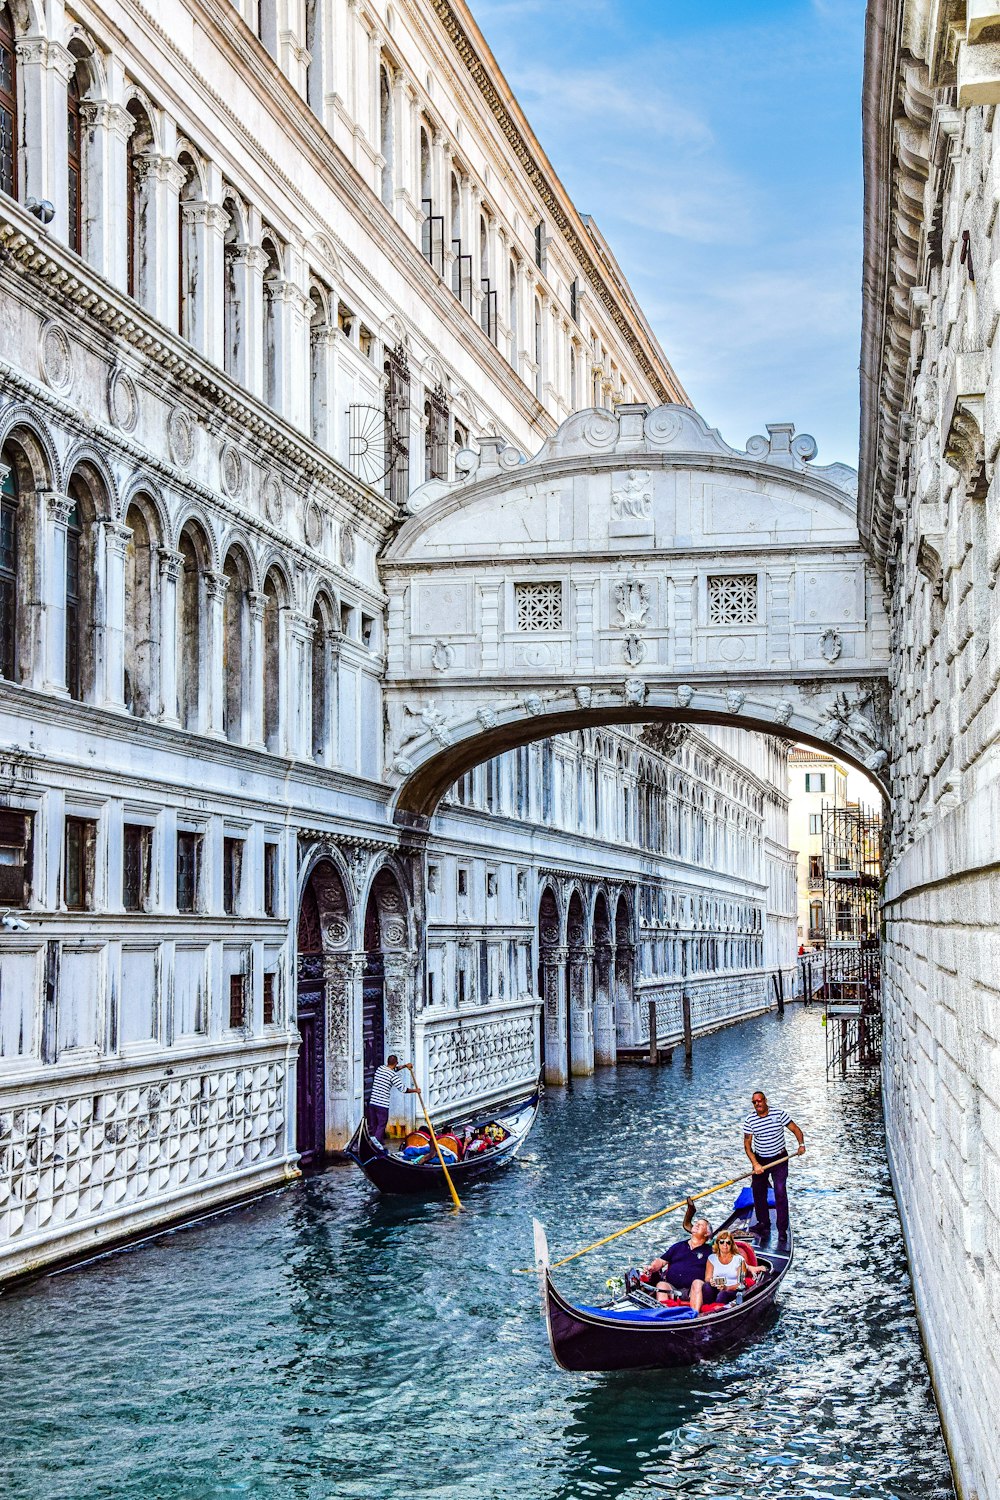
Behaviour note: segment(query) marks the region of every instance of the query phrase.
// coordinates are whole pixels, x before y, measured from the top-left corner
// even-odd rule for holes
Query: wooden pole
[[[405,1064],[404,1066],[411,1074],[415,1091],[419,1100],[429,1133],[445,1177],[456,1211],[461,1211],[462,1205],[443,1157],[439,1143],[428,1113],[412,1064]]]
[[[553,1269],[561,1266],[659,1219],[668,1214],[686,1206],[689,1200],[694,1202],[753,1177],[755,1173],[751,1170],[682,1199],[641,1220],[631,1224],[551,1264]],[[768,1168],[792,1160],[792,1155],[787,1155],[774,1161],[767,1163]],[[534,1274],[537,1268],[515,1268],[518,1274]]]
[[[656,1006],[655,1000],[649,1000],[648,1005],[649,1039],[649,1061],[653,1066],[657,1066],[659,1061],[658,1048]]]
[[[691,1062],[693,1053],[693,1041],[691,1011],[691,1000],[685,985],[682,991],[682,1016],[684,1049],[686,1061]]]

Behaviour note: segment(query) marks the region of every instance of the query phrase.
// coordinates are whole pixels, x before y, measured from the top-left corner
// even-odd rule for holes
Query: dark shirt
[[[660,1275],[672,1285],[685,1288],[690,1287],[695,1280],[704,1280],[706,1264],[711,1251],[711,1244],[707,1242],[695,1250],[686,1239],[669,1246],[663,1257],[666,1263]]]

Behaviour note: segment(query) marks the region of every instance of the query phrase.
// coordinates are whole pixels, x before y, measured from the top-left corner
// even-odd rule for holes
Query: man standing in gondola
[[[787,1189],[788,1162],[786,1158],[785,1131],[789,1129],[798,1143],[797,1156],[805,1153],[803,1132],[786,1111],[770,1106],[764,1093],[758,1089],[752,1096],[753,1111],[744,1122],[744,1149],[753,1169],[752,1190],[756,1222],[754,1229],[760,1240],[765,1241],[770,1235],[770,1217],[768,1205],[768,1185],[773,1186],[779,1250],[783,1248],[783,1241],[787,1244],[789,1225]]]
[[[384,1147],[392,1095],[393,1091],[402,1087],[401,1069],[398,1058],[395,1054],[390,1054],[384,1063],[375,1072],[369,1098],[368,1115],[368,1131],[373,1140]],[[403,1091],[407,1094],[416,1093],[416,1088],[410,1088]]]

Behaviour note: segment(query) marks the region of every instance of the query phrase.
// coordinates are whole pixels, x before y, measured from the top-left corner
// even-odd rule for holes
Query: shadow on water
[[[548,1096],[524,1157],[501,1176],[470,1187],[461,1216],[444,1203],[383,1199],[348,1165],[135,1250],[22,1290],[0,1301],[0,1392],[7,1430],[0,1454],[0,1493],[12,1500],[171,1500],[257,1496],[288,1500],[579,1500],[668,1495],[714,1500],[826,1500],[831,1497],[949,1500],[951,1483],[919,1344],[887,1171],[878,1090],[858,1080],[827,1086],[818,1011],[788,1011],[698,1041],[693,1067],[608,1069]],[[792,1170],[797,1262],[772,1328],[734,1356],[684,1372],[573,1376],[555,1368],[545,1341],[535,1280],[511,1272],[531,1260],[531,1215],[544,1220],[556,1256],[742,1168],[741,1120],[758,1085],[791,1108],[806,1130],[810,1151]],[[679,1216],[559,1271],[559,1283],[572,1298],[601,1295],[605,1277],[680,1236]],[[717,1221],[732,1198],[710,1200]]]

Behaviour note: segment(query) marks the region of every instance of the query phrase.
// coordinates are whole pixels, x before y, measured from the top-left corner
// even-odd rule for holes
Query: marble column
[[[569,1078],[569,1068],[566,1002],[567,976],[567,951],[565,947],[543,948],[541,955],[543,987],[545,1042],[545,1080],[548,1084],[565,1085]]]
[[[160,671],[159,692],[160,714],[163,722],[170,725],[179,725],[177,653],[178,637],[178,583],[183,571],[184,557],[182,553],[160,547],[158,557],[160,588]]]
[[[263,592],[249,591],[247,595],[250,623],[250,637],[248,659],[246,663],[247,689],[245,695],[247,722],[244,727],[246,742],[250,747],[263,750],[266,746],[264,731],[264,681],[265,673],[264,618],[266,607],[266,596]]]
[[[593,1000],[592,996],[593,950],[588,944],[569,951],[568,975],[568,1003],[570,1007],[570,1069],[574,1076],[589,1076],[594,1070]]]
[[[98,600],[103,592],[103,609],[95,608],[95,650],[94,701],[116,709],[124,709],[125,576],[125,562],[127,546],[132,534],[130,529],[111,520],[103,520],[100,525],[102,559],[99,564],[98,579],[103,575],[103,590],[98,587]]]
[[[207,571],[203,574],[207,609],[206,631],[207,653],[201,657],[202,680],[200,697],[203,705],[207,696],[207,713],[202,709],[201,716],[204,732],[219,738],[224,736],[224,704],[225,700],[224,659],[225,602],[229,582],[223,573]]]
[[[594,952],[594,1066],[609,1066],[615,1064],[617,1054],[613,997],[614,947],[607,943],[597,943]]]
[[[178,327],[177,295],[179,282],[177,217],[179,206],[179,193],[184,180],[184,171],[171,157],[154,153],[146,153],[135,158],[134,167],[137,182],[136,225],[136,298],[144,308],[168,328]]]
[[[32,685],[66,695],[66,622],[65,605],[67,521],[75,503],[71,496],[53,492],[38,495],[42,520],[37,569],[37,604],[28,605],[37,615],[33,630]]]

